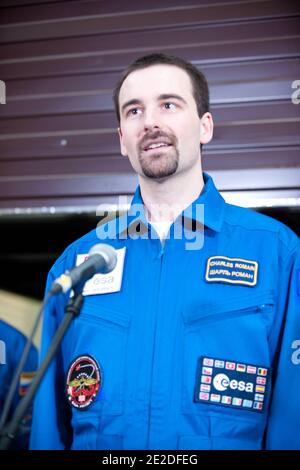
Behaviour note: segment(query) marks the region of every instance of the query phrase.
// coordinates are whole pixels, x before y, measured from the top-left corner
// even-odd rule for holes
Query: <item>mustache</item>
[[[143,150],[146,145],[149,141],[156,140],[160,138],[165,139],[172,145],[175,146],[177,145],[177,139],[175,135],[171,133],[167,133],[160,130],[156,130],[154,131],[150,131],[145,134],[140,141],[138,145],[140,151]]]

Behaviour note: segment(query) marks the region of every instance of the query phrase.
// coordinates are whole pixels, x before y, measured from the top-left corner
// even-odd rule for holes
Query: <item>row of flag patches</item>
[[[267,372],[268,370],[266,368],[258,367],[252,365],[248,365],[244,364],[221,360],[208,358],[204,358],[203,360],[203,364],[204,366],[220,368],[224,368],[228,370],[235,370],[238,372],[245,372],[251,374],[256,374],[260,376],[267,376]]]
[[[208,401],[209,400],[214,403],[221,403],[226,405],[241,406],[247,408],[252,408],[256,410],[262,410],[263,408],[263,403],[260,401],[256,401],[245,399],[244,399],[237,397],[226,396],[226,395],[222,396],[219,394],[212,394],[200,392],[200,400]]]

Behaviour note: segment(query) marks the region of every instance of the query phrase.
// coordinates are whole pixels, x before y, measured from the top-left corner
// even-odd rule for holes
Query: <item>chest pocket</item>
[[[274,315],[274,297],[272,292],[260,292],[262,293],[242,298],[232,298],[230,302],[223,306],[213,306],[208,310],[202,308],[182,311],[184,327],[183,360],[182,379],[182,397],[181,408],[188,426],[192,426],[195,436],[181,436],[183,441],[188,440],[184,445],[192,445],[189,439],[208,443],[209,448],[226,448],[224,442],[235,436],[228,448],[246,448],[245,436],[255,436],[255,442],[249,442],[250,448],[259,448],[263,434],[266,414],[253,412],[240,408],[234,408],[212,403],[198,402],[194,401],[198,360],[202,356],[228,361],[232,361],[268,367],[270,366],[270,356],[268,338]]]
[[[95,413],[98,417],[104,415],[119,415],[123,413],[124,401],[125,373],[126,358],[128,334],[131,318],[128,314],[104,307],[95,303],[91,304],[86,303],[83,308],[81,315],[75,320],[72,335],[75,339],[72,343],[71,360],[80,355],[89,354],[97,362],[100,368],[101,376],[101,387],[95,400],[86,411],[81,411],[75,410],[76,417],[79,419]]]

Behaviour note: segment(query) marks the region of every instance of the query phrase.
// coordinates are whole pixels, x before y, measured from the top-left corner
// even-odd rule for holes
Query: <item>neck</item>
[[[201,165],[199,163],[195,166],[188,170],[175,174],[168,178],[160,180],[150,179],[140,175],[139,180],[142,198],[145,205],[148,220],[155,222],[164,222],[168,221],[173,222],[179,214],[191,204],[194,200],[198,198],[204,185]]]

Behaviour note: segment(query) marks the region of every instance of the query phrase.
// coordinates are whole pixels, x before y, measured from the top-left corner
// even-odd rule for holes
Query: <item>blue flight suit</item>
[[[7,395],[24,348],[26,343],[27,339],[23,334],[15,325],[10,325],[4,321],[0,320],[0,383],[0,415],[1,415]],[[17,437],[12,443],[11,448],[20,450],[24,450],[28,449],[32,414],[32,407],[26,413],[20,424]],[[10,412],[6,421],[7,424],[11,419],[14,411],[23,395],[25,394],[31,381],[21,373],[20,380],[13,399]],[[27,375],[33,376],[36,370],[38,362],[38,352],[35,346],[32,345],[23,369]]]
[[[300,449],[299,423],[300,419],[300,266],[299,239],[289,228],[270,218],[252,211],[225,203],[209,175],[204,173],[205,186],[199,197],[171,226],[169,236],[163,245],[146,220],[139,187],[136,192],[127,216],[107,222],[69,246],[51,269],[48,280],[48,289],[56,277],[75,266],[77,254],[87,254],[92,246],[102,241],[118,249],[126,247],[122,284],[120,291],[85,296],[81,314],[72,324],[63,341],[59,354],[50,367],[36,398],[31,443],[34,449]],[[53,334],[64,314],[64,306],[68,296],[60,294],[50,302],[45,314],[42,345],[42,357],[46,353]]]

